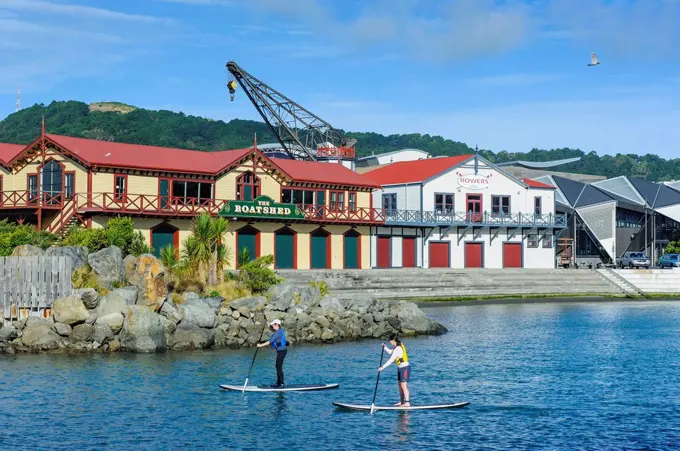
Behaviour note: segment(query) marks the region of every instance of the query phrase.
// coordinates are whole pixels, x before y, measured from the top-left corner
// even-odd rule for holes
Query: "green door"
[[[327,261],[328,253],[327,244],[329,237],[326,235],[319,233],[311,236],[311,269],[328,269]]]
[[[356,234],[348,234],[344,236],[344,269],[359,269],[359,254],[358,250],[359,238]]]
[[[247,249],[248,253],[249,259],[250,260],[257,258],[257,247],[256,249],[257,232],[253,230],[243,230],[238,232],[238,239],[237,246],[238,250],[237,257],[237,263],[239,264],[248,263],[240,260],[244,249]]]
[[[165,179],[160,179],[159,184],[160,207],[162,209],[167,208],[169,203],[169,180]]]
[[[291,232],[283,230],[285,231],[280,231],[275,234],[275,267],[278,269],[292,269],[295,267],[294,256],[294,234]]]
[[[162,225],[152,230],[152,239],[153,253],[156,257],[160,257],[160,253],[161,249],[167,246],[174,246],[175,241],[174,239],[176,230],[168,226]]]

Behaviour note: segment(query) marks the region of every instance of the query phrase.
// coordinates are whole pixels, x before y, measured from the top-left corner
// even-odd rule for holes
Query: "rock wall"
[[[50,319],[31,318],[0,327],[0,353],[35,352],[157,352],[167,350],[205,349],[215,347],[239,348],[253,345],[259,341],[265,325],[274,319],[281,319],[290,344],[306,342],[318,343],[384,337],[392,333],[403,335],[438,334],[446,332],[445,327],[429,318],[415,304],[408,302],[389,302],[361,296],[341,301],[329,295],[322,296],[318,287],[295,287],[285,284],[274,287],[266,295],[226,301],[221,298],[203,298],[194,293],[185,293],[183,302],[175,304],[164,282],[165,269],[155,257],[148,255],[122,260],[116,248],[87,259],[105,284],[124,277],[132,285],[111,291],[102,297],[93,289],[76,289],[72,296],[57,299],[53,303]],[[121,262],[119,268],[112,262]],[[268,337],[266,330],[263,339]]]

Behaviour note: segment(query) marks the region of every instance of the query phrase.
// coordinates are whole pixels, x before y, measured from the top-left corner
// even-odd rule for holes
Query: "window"
[[[127,192],[127,175],[116,175],[114,179],[114,200],[118,202],[126,200]]]
[[[449,214],[453,213],[454,207],[454,194],[435,194],[435,210],[437,214]]]
[[[65,174],[65,195],[66,199],[72,199],[74,195],[75,187],[74,189],[75,183],[75,174],[74,172],[70,172]]]
[[[552,248],[553,246],[553,236],[552,234],[548,234],[543,237],[543,248]]]
[[[397,209],[397,193],[389,193],[387,194],[383,194],[383,208],[386,212],[386,214],[392,214],[393,211]]]
[[[351,192],[350,192],[348,196],[348,203],[349,211],[352,212],[356,212],[357,210],[357,193]]]
[[[212,199],[212,184],[205,182],[182,181],[172,180],[172,196],[173,200],[185,203],[196,203],[196,200],[203,201]]]
[[[42,192],[47,194],[44,199],[44,201],[52,203],[58,203],[62,190],[63,175],[62,166],[54,160],[50,160],[41,168],[42,188]]]
[[[542,198],[540,197],[535,197],[534,200],[534,214],[537,215],[542,215]]]
[[[251,172],[246,172],[237,178],[237,187],[236,198],[237,200],[250,201],[260,196],[260,179]]]
[[[528,236],[527,243],[527,247],[530,248],[537,248],[538,246],[538,235],[536,234],[529,234]]]
[[[344,197],[345,193],[341,191],[330,191],[330,200],[329,211],[339,211],[344,209]]]
[[[510,196],[492,196],[492,215],[510,215]]]
[[[28,175],[28,180],[29,202],[36,202],[38,197],[38,178],[37,174],[33,175]]]
[[[295,189],[282,189],[282,203],[294,204],[304,206],[314,206],[314,191]]]

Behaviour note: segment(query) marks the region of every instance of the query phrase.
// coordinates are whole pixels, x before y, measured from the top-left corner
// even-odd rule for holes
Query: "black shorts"
[[[408,366],[402,367],[398,367],[398,372],[397,374],[398,378],[398,382],[409,382],[410,375],[411,371],[411,365],[409,364]]]

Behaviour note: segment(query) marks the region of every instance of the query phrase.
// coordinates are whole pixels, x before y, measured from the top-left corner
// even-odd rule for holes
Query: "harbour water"
[[[73,450],[206,449],[253,450],[267,449],[310,450],[587,449],[680,449],[680,303],[656,301],[593,303],[552,303],[439,307],[425,310],[451,330],[443,336],[404,339],[413,365],[411,388],[413,405],[470,400],[468,408],[449,411],[352,413],[335,409],[331,401],[370,404],[380,357],[380,341],[372,340],[321,346],[292,346],[285,363],[286,383],[340,382],[340,388],[323,392],[277,394],[224,392],[217,387],[221,383],[243,384],[252,357],[253,349],[167,353],[156,355],[32,355],[0,356],[0,448]],[[261,349],[250,382],[266,385],[275,381],[273,351]],[[393,365],[382,374],[376,403],[389,404],[397,401],[396,370]]]

